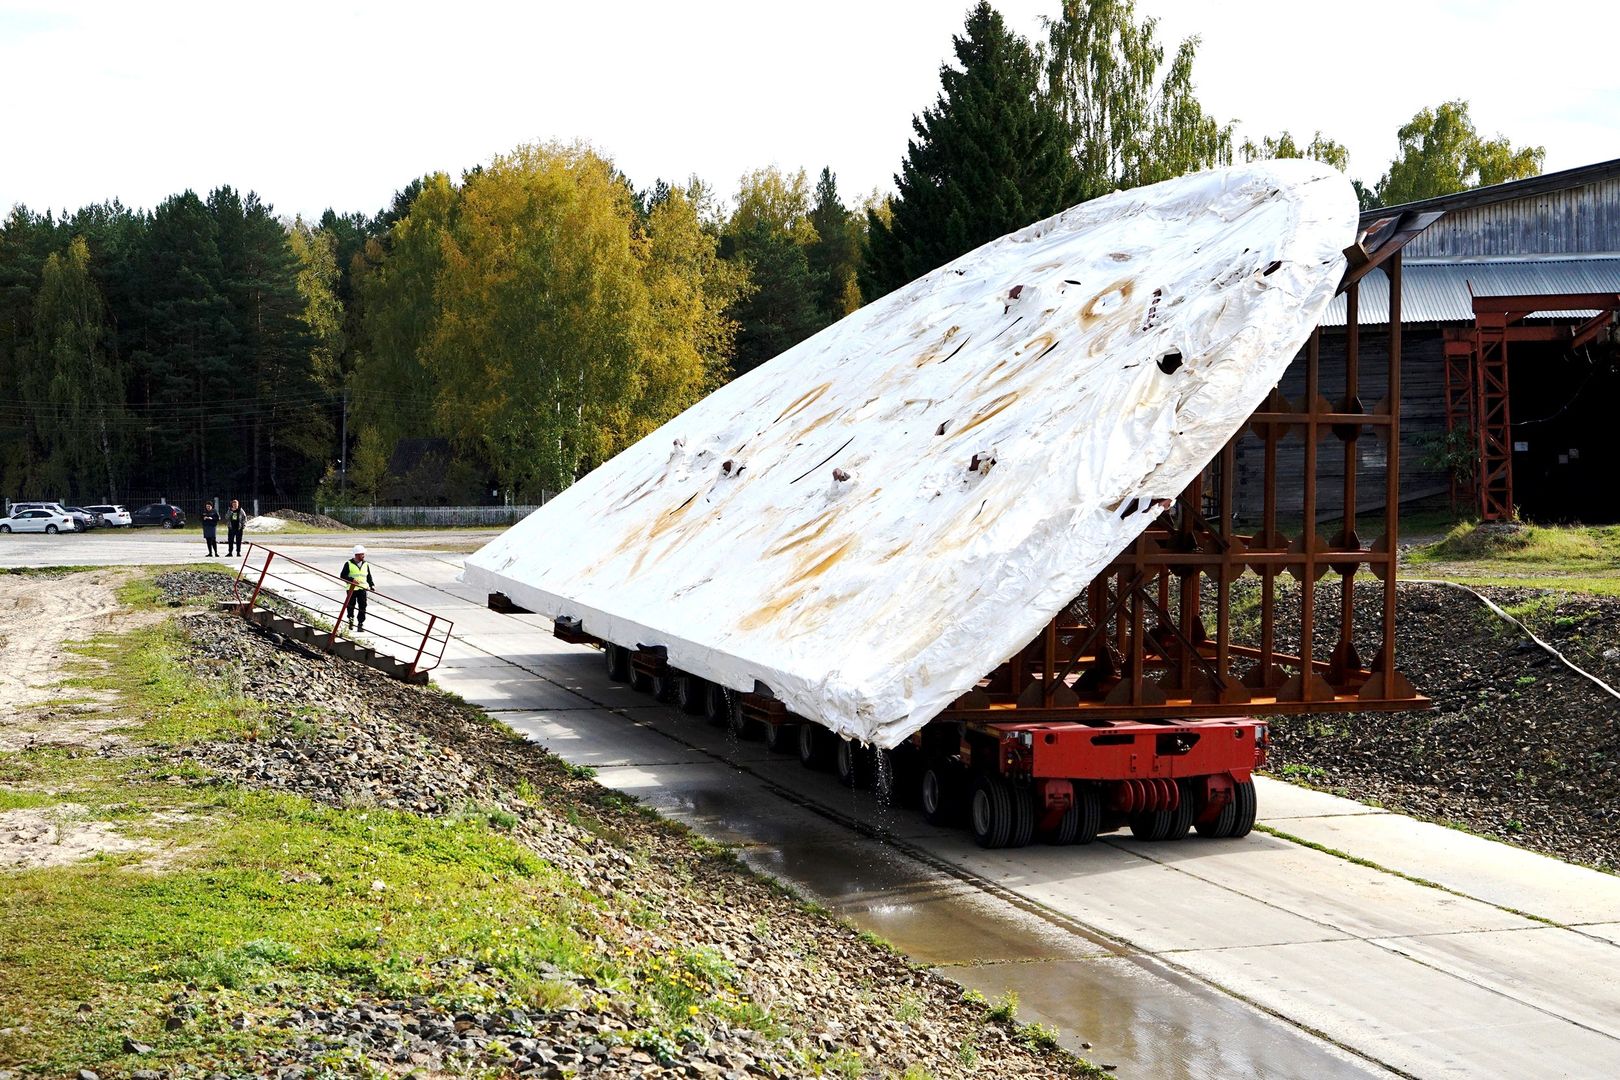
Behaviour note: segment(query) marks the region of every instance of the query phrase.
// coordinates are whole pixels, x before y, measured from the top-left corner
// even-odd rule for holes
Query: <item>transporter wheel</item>
[[[0,525],[0,533],[8,534],[12,531],[10,527],[6,525]]]
[[[1252,781],[1244,781],[1235,785],[1233,805],[1236,809],[1234,824],[1232,830],[1228,835],[1232,838],[1241,838],[1249,834],[1255,824],[1257,813],[1257,795]]]
[[[653,689],[653,678],[630,664],[630,684],[634,690],[644,693],[651,693]]]
[[[799,760],[805,767],[818,770],[827,768],[832,762],[835,749],[832,742],[832,735],[820,725],[812,722],[806,722],[799,725],[797,736],[797,744]]]
[[[678,684],[683,681],[682,674],[667,665],[660,669],[651,677],[652,691],[657,700],[664,703],[673,703],[676,699],[678,692]]]
[[[892,750],[877,751],[874,759],[875,763],[873,785],[881,801],[892,805],[911,808],[917,806],[920,800],[920,782],[919,755],[913,748],[903,747]]]
[[[1185,838],[1191,829],[1196,812],[1196,800],[1192,785],[1188,782],[1184,781],[1178,783],[1179,801],[1176,809],[1172,811],[1169,826],[1164,840],[1179,840]]]
[[[924,818],[931,824],[950,825],[958,821],[964,808],[960,769],[948,763],[935,760],[924,765],[919,784],[920,803]]]
[[[1055,845],[1088,844],[1095,840],[1100,831],[1102,814],[1100,798],[1095,786],[1077,781],[1073,781],[1074,800],[1056,826],[1043,837],[1047,843]]]
[[[1222,838],[1240,838],[1247,835],[1252,829],[1257,811],[1256,797],[1252,780],[1233,784],[1232,797],[1212,821],[1195,823],[1195,828],[1201,837],[1213,839]]]
[[[788,722],[764,724],[763,740],[768,752],[784,754],[797,751],[799,724]]]
[[[603,646],[607,676],[612,681],[621,683],[629,681],[629,649],[608,643]]]
[[[708,683],[704,700],[704,711],[711,724],[718,727],[725,727],[730,723],[732,694],[727,688],[716,683]]]
[[[45,532],[49,534],[55,534],[59,532],[58,527],[53,524],[48,524],[45,529]]]
[[[1000,776],[988,775],[979,778],[972,795],[970,807],[970,825],[975,840],[981,847],[994,849],[1007,847],[1012,839],[1015,817],[1011,785]]]
[[[862,789],[870,787],[874,768],[874,763],[871,749],[849,738],[840,738],[835,745],[835,772],[840,783],[849,788]]]
[[[731,694],[730,699],[730,709],[727,725],[732,735],[739,740],[752,739],[758,732],[756,723],[745,715],[742,708],[741,694]]]
[[[676,702],[682,712],[691,715],[703,714],[706,710],[709,685],[706,680],[692,674],[684,674],[678,679]]]
[[[1027,783],[1010,783],[1013,820],[1008,847],[1026,847],[1033,838],[1036,821],[1036,811],[1033,787]]]
[[[1137,839],[1154,842],[1161,841],[1169,837],[1175,812],[1166,810],[1132,813],[1129,818],[1129,829]]]
[[[166,520],[162,522],[162,527],[168,529],[172,529],[176,527],[174,522],[171,520]]]

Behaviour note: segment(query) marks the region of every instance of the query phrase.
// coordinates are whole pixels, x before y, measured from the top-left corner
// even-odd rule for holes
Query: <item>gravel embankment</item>
[[[1620,863],[1620,703],[1563,666],[1472,597],[1444,586],[1408,583],[1399,587],[1397,665],[1436,706],[1428,712],[1305,716],[1275,720],[1269,771],[1408,813],[1456,824],[1533,849],[1613,871]],[[1601,678],[1620,679],[1620,602],[1547,590],[1481,590],[1502,606],[1519,604],[1539,593],[1550,599],[1532,620],[1532,628]],[[1382,589],[1369,580],[1356,593],[1357,645],[1365,662],[1376,652]],[[1326,658],[1336,640],[1340,594],[1336,577],[1320,583],[1315,648]],[[1298,613],[1292,583],[1286,583],[1278,607],[1278,648],[1292,652],[1297,641]],[[1258,583],[1245,579],[1237,588],[1258,591]]]
[[[176,752],[210,770],[215,781],[286,791],[335,806],[381,806],[431,815],[460,812],[470,805],[511,815],[513,836],[598,896],[630,895],[657,914],[656,925],[632,931],[648,949],[710,947],[739,972],[748,997],[781,1021],[789,1033],[781,1040],[719,1022],[700,1039],[651,1049],[628,1036],[640,1027],[629,997],[606,987],[591,987],[592,1006],[545,1011],[515,1006],[455,1014],[424,1000],[288,1001],[279,1022],[292,1036],[286,1049],[242,1065],[263,1076],[305,1076],[321,1053],[342,1045],[391,1075],[405,1070],[527,1076],[753,1077],[809,1075],[806,1061],[823,1063],[837,1075],[1017,1077],[1077,1075],[1075,1059],[1026,1044],[1010,1024],[986,1021],[983,1008],[964,1001],[959,989],[791,899],[726,858],[699,855],[686,834],[629,806],[619,797],[469,708],[439,694],[389,680],[366,668],[279,642],[233,617],[212,613],[193,618],[193,665],[269,705],[273,731],[256,741],[208,743]],[[489,983],[492,999],[506,999],[499,974],[469,959],[450,958],[463,977]],[[208,1001],[176,1001],[179,1022]],[[544,797],[527,802],[515,792],[523,781]],[[321,703],[312,723],[310,702]]]

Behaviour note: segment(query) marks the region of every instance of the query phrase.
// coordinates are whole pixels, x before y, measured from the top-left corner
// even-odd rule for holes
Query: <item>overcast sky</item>
[[[820,0],[801,2],[693,0],[497,3],[467,0],[430,4],[290,0],[261,4],[110,0],[0,0],[0,204],[62,209],[111,198],[144,208],[188,186],[202,193],[223,183],[257,191],[283,214],[379,209],[410,178],[437,169],[455,174],[525,141],[584,138],[614,160],[639,186],[699,174],[725,195],[745,170],[772,163],[787,168],[833,166],[846,196],[891,185],[915,113],[930,103],[968,0]],[[1159,17],[1161,40],[1201,35],[1196,77],[1205,108],[1256,136],[1288,128],[1303,140],[1318,129],[1348,146],[1352,175],[1374,183],[1395,151],[1396,131],[1418,108],[1458,96],[1468,99],[1480,130],[1546,146],[1548,171],[1620,156],[1620,66],[1615,60],[1613,0],[1362,0],[1355,4],[1296,0],[1138,0],[1138,11]],[[1059,0],[1004,0],[998,6],[1015,30],[1032,36]]]

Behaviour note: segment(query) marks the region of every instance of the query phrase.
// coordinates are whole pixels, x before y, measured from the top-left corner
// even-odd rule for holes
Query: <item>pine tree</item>
[[[46,483],[59,492],[75,491],[82,499],[93,494],[99,500],[117,497],[114,417],[122,398],[122,387],[113,360],[105,348],[104,304],[89,271],[90,253],[85,239],[75,236],[64,253],[51,253],[45,261],[34,316],[35,377],[29,380],[40,399],[32,403],[43,425],[40,435],[48,450]]]
[[[884,294],[982,244],[1072,205],[1080,196],[1078,177],[1059,117],[1039,101],[1040,66],[1027,41],[1008,30],[1000,14],[982,0],[969,14],[963,34],[952,39],[958,66],[941,68],[941,94],[934,105],[912,121],[915,134],[896,180],[898,192],[889,228],[874,214],[868,219],[870,254],[864,267],[862,289],[869,297]]]
[[[806,256],[810,272],[817,284],[817,305],[820,325],[828,325],[859,307],[859,293],[856,277],[859,265],[860,237],[856,217],[845,206],[838,195],[836,178],[830,169],[823,167],[815,189],[815,200],[809,215],[809,222],[816,232],[816,240],[806,247]]]
[[[805,247],[795,242],[790,234],[761,220],[723,236],[722,256],[747,268],[750,284],[730,310],[739,327],[733,364],[734,374],[742,374],[777,356],[814,333],[823,324],[818,315],[815,299],[818,283],[807,261]]]
[[[251,396],[239,390],[231,362],[236,330],[219,247],[219,230],[213,215],[198,196],[189,190],[164,201],[153,213],[136,271],[140,283],[141,337],[130,352],[134,398],[155,420],[146,427],[142,458],[151,465],[148,475],[203,493],[214,478],[210,453],[221,446],[222,431],[212,415],[217,402]]]

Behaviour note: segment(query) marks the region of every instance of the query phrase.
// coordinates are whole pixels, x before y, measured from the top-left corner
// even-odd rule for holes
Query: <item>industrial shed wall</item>
[[[1610,176],[1566,188],[1446,210],[1446,216],[1405,247],[1405,259],[1444,258],[1522,258],[1528,255],[1602,254],[1620,252],[1620,176]],[[1437,205],[1446,200],[1430,200]]]
[[[1447,494],[1450,484],[1444,471],[1424,463],[1436,440],[1445,433],[1442,332],[1438,325],[1407,326],[1402,331],[1401,490],[1403,504]],[[1377,407],[1386,394],[1388,334],[1384,327],[1362,327],[1359,355],[1359,396],[1367,412]],[[1257,521],[1262,510],[1264,444],[1251,433],[1238,443],[1236,507],[1242,521]],[[1302,517],[1304,440],[1295,432],[1278,446],[1278,519],[1296,522]],[[1344,467],[1343,442],[1326,433],[1318,447],[1318,520],[1341,517]],[[1357,441],[1362,470],[1358,479],[1358,513],[1370,513],[1383,507],[1386,449],[1382,441],[1366,429]],[[1333,404],[1344,399],[1345,341],[1342,330],[1326,329],[1322,335],[1319,374],[1321,395]],[[1305,397],[1305,361],[1303,352],[1292,361],[1279,385],[1284,396],[1297,406]]]

